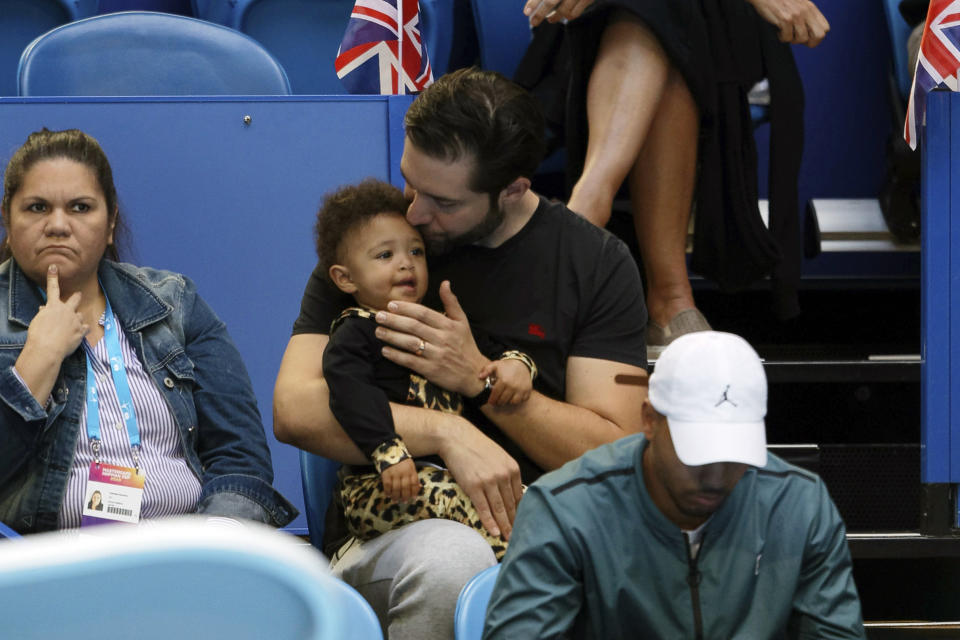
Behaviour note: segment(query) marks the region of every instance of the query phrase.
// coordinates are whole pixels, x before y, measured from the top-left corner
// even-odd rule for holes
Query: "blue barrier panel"
[[[951,298],[956,289],[956,274],[960,274],[960,255],[953,255],[952,247],[960,247],[960,225],[951,225],[952,211],[957,205],[951,203],[951,140],[950,93],[934,92],[927,97],[927,122],[922,143],[922,256],[922,306],[921,347],[923,359],[921,367],[921,449],[922,481],[929,483],[957,482],[960,468],[951,452],[951,434],[955,423],[951,394],[959,392],[953,379],[951,362],[960,363],[952,354],[958,347],[951,339],[957,318],[951,318]],[[960,108],[960,101],[953,99],[953,103]]]
[[[952,300],[960,301],[960,222],[952,224],[955,220],[960,221],[960,176],[954,175],[954,159],[960,167],[960,101],[957,94],[950,92],[938,92],[936,109],[950,110],[947,116],[948,126],[938,137],[949,142],[949,160],[945,165],[935,168],[942,175],[947,175],[943,200],[931,200],[930,206],[940,208],[951,221],[950,238],[951,255],[950,264],[949,323],[950,339],[949,343],[950,371],[950,411],[948,451],[950,468],[949,483],[960,483],[960,309],[955,314]],[[940,126],[939,114],[934,113],[936,126]],[[953,183],[958,179],[958,191],[953,191]],[[938,134],[931,131],[929,138]],[[954,398],[958,399],[957,403],[951,402]],[[954,525],[958,522],[955,516]],[[959,125],[954,129],[953,124]]]
[[[80,128],[99,139],[112,163],[121,209],[132,232],[132,262],[184,273],[196,281],[200,292],[226,323],[249,368],[273,455],[276,487],[303,511],[297,450],[273,440],[271,414],[273,385],[307,279],[316,262],[312,229],[321,196],[337,186],[372,176],[389,180],[402,187],[398,163],[402,148],[402,118],[411,97],[339,97],[147,98],[0,98],[0,171],[29,132],[45,127],[53,129]],[[302,514],[288,529],[306,534],[306,522]]]

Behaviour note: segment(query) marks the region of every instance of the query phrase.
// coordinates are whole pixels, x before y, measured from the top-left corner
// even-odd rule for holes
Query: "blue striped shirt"
[[[171,515],[193,512],[201,495],[201,483],[187,465],[175,420],[150,375],[146,372],[118,322],[118,334],[141,439],[140,464],[145,473],[144,493],[141,508],[141,520]],[[133,457],[128,435],[122,419],[115,386],[110,371],[105,340],[101,339],[93,349],[86,349],[88,359],[92,351],[91,362],[97,381],[101,435],[100,460],[108,464],[133,467]],[[80,527],[86,485],[93,453],[86,431],[86,402],[84,404],[73,462],[59,514],[59,528]]]

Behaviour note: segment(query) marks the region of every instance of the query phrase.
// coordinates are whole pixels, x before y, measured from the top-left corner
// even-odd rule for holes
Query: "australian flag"
[[[960,63],[960,0],[931,0],[922,37],[913,84],[911,91],[904,131],[904,138],[913,150],[917,147],[918,130],[924,123],[927,93],[936,87],[945,86],[954,91],[959,91],[957,74]]]
[[[356,0],[335,64],[336,73],[350,94],[402,94],[419,92],[434,81],[427,51],[420,32],[419,4],[417,0]]]

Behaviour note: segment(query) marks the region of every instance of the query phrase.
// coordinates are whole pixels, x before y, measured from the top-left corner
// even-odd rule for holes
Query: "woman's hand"
[[[595,0],[527,0],[523,9],[524,15],[528,17],[531,27],[536,27],[545,19],[549,22],[553,23],[565,20],[572,20],[579,17]]]
[[[814,3],[809,0],[747,0],[756,10],[761,17],[779,29],[779,37],[781,41],[791,44],[803,44],[811,48],[816,46],[823,40],[830,28],[829,23]]]
[[[41,307],[29,325],[26,342],[15,364],[16,370],[34,397],[41,405],[45,404],[52,390],[64,359],[75,351],[90,330],[78,310],[81,300],[81,292],[76,292],[65,301],[61,301],[57,265],[49,265],[47,275],[47,303]]]
[[[89,331],[89,327],[78,310],[81,300],[81,292],[76,292],[65,301],[61,301],[58,276],[58,269],[56,265],[50,265],[47,274],[47,303],[41,307],[28,328],[27,346],[32,343],[39,349],[45,350],[60,363],[70,354],[75,351]]]

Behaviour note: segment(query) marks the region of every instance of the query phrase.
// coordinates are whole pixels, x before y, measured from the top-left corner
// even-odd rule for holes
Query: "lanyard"
[[[104,318],[104,338],[113,381],[115,386],[122,416],[129,438],[133,454],[134,466],[139,470],[140,437],[132,397],[128,383],[115,318],[109,300],[104,292],[106,303]],[[86,418],[87,434],[93,449],[95,461],[99,464],[100,432],[99,403],[95,373],[92,365],[93,351],[84,339],[83,345],[87,356],[87,371]]]

